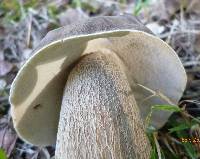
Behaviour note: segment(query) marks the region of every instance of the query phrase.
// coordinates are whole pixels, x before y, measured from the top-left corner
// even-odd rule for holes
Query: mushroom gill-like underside
[[[91,53],[83,56],[72,69],[68,77],[64,91],[61,109],[56,148],[56,159],[149,159],[150,155],[151,147],[145,132],[144,124],[140,116],[139,109],[136,103],[133,92],[130,86],[125,73],[124,72],[123,64],[114,53],[106,54],[99,52]]]

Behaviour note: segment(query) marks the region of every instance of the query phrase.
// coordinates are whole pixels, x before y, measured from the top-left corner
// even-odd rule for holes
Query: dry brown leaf
[[[79,21],[83,19],[88,18],[88,15],[85,13],[80,9],[70,9],[72,8],[69,9],[61,14],[59,15],[59,19],[61,26],[63,26],[68,25],[74,23],[74,21]]]
[[[200,14],[200,1],[198,0],[166,0],[164,1],[165,5],[165,6],[167,10],[168,14],[173,15],[179,10],[180,10],[181,6],[184,8],[186,8],[186,11],[189,13],[193,13]]]
[[[199,55],[200,53],[200,36],[199,34],[196,38],[196,40],[194,44],[194,49]]]
[[[13,67],[13,64],[10,63],[2,60],[0,62],[0,76],[4,76],[5,75],[11,71]]]
[[[164,1],[168,14],[170,14],[170,16],[174,15],[176,12],[176,11],[180,10],[181,7],[186,8],[191,2],[191,0],[166,0]]]
[[[0,38],[2,36],[3,37],[5,33],[5,28],[2,26],[0,26]]]
[[[169,17],[170,17],[168,13],[167,14],[167,9],[164,3],[164,0],[160,0],[152,4],[151,8],[150,9],[150,16],[153,20],[160,21],[169,21]]]
[[[187,8],[187,12],[192,13],[200,14],[200,0],[192,0],[190,4],[189,4]]]
[[[0,148],[4,149],[8,157],[11,155],[12,150],[13,150],[17,139],[17,135],[16,134],[13,130],[9,125],[7,120],[9,119],[5,118],[1,118],[0,121]]]
[[[176,11],[180,9],[180,2],[181,4],[180,0],[165,0],[164,3],[167,11],[170,16],[175,14]]]
[[[0,61],[3,61],[4,59],[4,55],[2,51],[0,51]]]
[[[156,0],[154,4],[154,5],[151,6],[152,9],[151,14],[151,18],[152,16],[154,20],[155,19],[159,21],[169,21],[172,16],[175,15],[176,12],[180,10],[181,6],[184,8],[185,8],[190,4],[191,0]]]

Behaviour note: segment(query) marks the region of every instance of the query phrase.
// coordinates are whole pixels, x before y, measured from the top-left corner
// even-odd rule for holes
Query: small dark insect
[[[33,109],[37,109],[41,107],[43,105],[40,104],[38,104],[34,106]]]

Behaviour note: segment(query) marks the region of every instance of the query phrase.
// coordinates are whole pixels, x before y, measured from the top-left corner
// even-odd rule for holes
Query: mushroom
[[[186,82],[186,73],[178,57],[175,52],[170,46],[160,39],[156,37],[139,21],[134,17],[130,15],[108,16],[90,18],[49,32],[34,51],[30,59],[23,65],[12,84],[10,93],[11,113],[15,129],[21,138],[27,142],[35,145],[42,146],[50,145],[56,143],[56,151],[55,158],[60,159],[76,159],[111,158],[120,159],[131,158],[146,159],[150,157],[151,146],[145,134],[145,119],[150,111],[152,105],[159,104],[167,104],[167,101],[155,96],[146,100],[151,94],[145,87],[156,91],[160,91],[174,103],[178,102],[185,88]],[[171,113],[158,110],[152,113],[151,124],[158,129],[163,126],[168,119]]]

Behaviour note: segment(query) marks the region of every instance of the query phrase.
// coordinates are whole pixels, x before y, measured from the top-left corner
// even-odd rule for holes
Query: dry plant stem
[[[66,86],[64,93],[61,110],[58,132],[57,136],[56,159],[149,159],[151,148],[148,139],[145,134],[144,125],[139,114],[139,110],[123,69],[118,58],[112,54],[104,54],[101,52],[96,52],[84,56],[72,70],[67,80]]]

